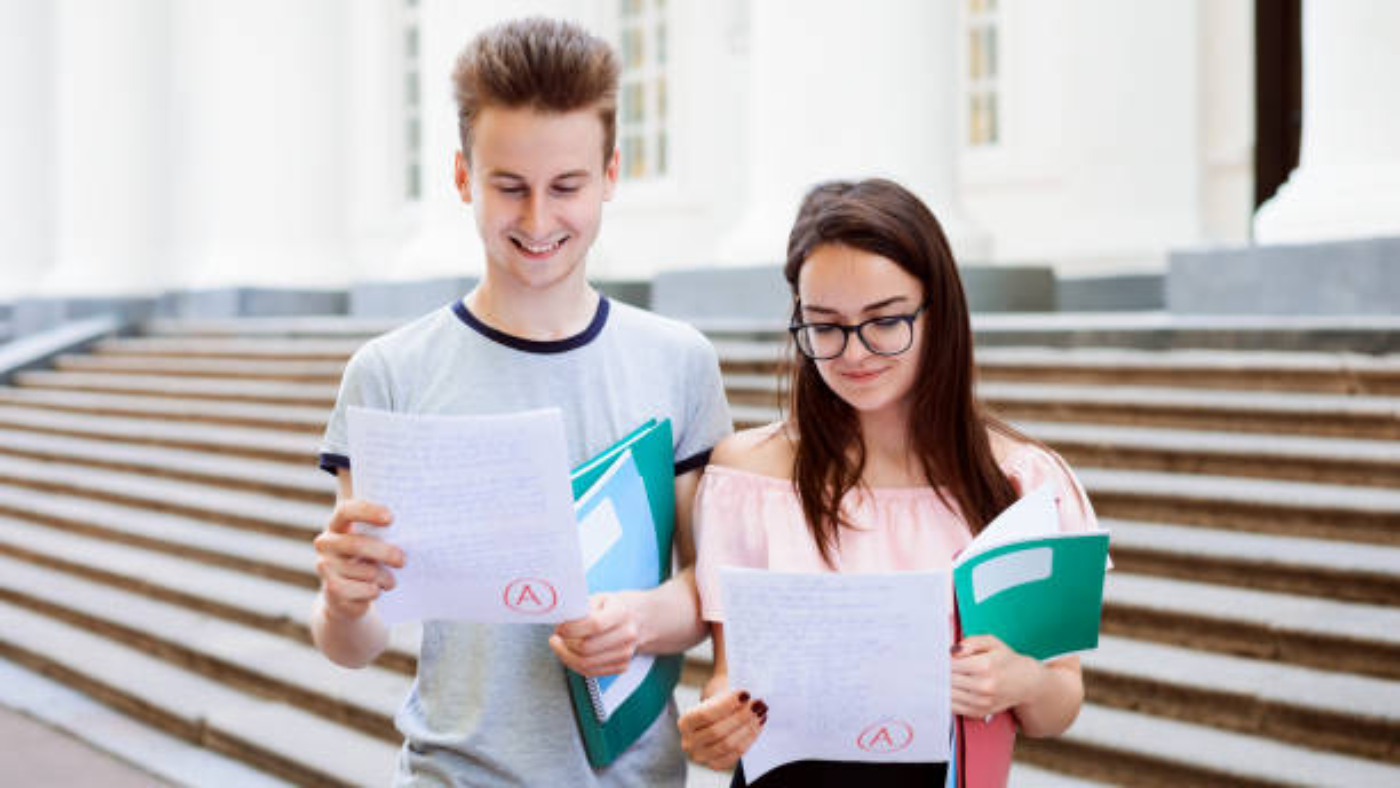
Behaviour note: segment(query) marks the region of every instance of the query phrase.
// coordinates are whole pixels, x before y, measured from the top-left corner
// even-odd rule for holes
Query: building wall
[[[967,0],[718,0],[668,3],[671,172],[662,180],[623,183],[589,263],[594,276],[622,279],[699,266],[778,262],[800,193],[820,178],[888,175],[909,184],[935,208],[967,263],[1050,263],[1067,276],[1161,270],[1171,248],[1247,239],[1250,216],[1252,4],[1247,0],[999,0],[1001,137],[996,146],[975,149],[966,143]],[[0,296],[254,284],[311,287],[480,273],[483,261],[471,214],[452,188],[450,163],[458,142],[448,74],[469,36],[500,19],[530,13],[569,17],[615,39],[619,0],[426,0],[175,2],[171,0],[9,0],[0,7],[0,104],[10,116],[0,127],[0,209],[13,219],[0,226]],[[405,195],[407,81],[410,63],[420,75],[420,198]],[[404,31],[417,19],[417,53],[408,52]]]

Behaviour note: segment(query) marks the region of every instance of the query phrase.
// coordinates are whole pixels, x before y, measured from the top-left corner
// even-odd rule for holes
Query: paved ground
[[[102,786],[106,788],[131,788],[169,785],[155,777],[94,748],[64,732],[59,731],[16,711],[0,706],[0,740],[5,743],[0,749],[0,782],[9,785],[43,788],[49,786]]]

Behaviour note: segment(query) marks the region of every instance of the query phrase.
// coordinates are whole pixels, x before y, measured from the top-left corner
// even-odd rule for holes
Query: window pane
[[[659,123],[665,124],[667,120],[668,106],[668,92],[666,79],[661,77],[656,80],[656,90],[657,112],[656,117]]]
[[[639,68],[643,62],[643,44],[641,30],[635,27],[630,27],[623,32],[622,41],[623,64],[625,69]]]
[[[971,79],[982,79],[982,29],[973,27],[967,40],[967,76]]]
[[[969,113],[969,142],[973,145],[979,145],[982,141],[982,102],[979,94],[973,93],[970,98]]]
[[[416,163],[410,163],[407,168],[406,173],[406,196],[410,199],[419,199],[421,196],[421,175],[420,170]]]
[[[657,144],[656,174],[663,177],[668,171],[668,135],[664,130],[658,133]]]
[[[416,71],[411,71],[405,74],[405,105],[410,108],[414,108],[418,106],[420,102],[420,81]]]
[[[663,23],[656,25],[655,43],[657,64],[663,65],[667,62],[668,52],[667,26]]]
[[[419,53],[419,31],[417,26],[405,28],[404,43],[404,49],[406,58],[411,59],[417,58]]]
[[[990,143],[994,143],[998,141],[998,128],[997,97],[995,93],[989,93],[985,98],[985,107],[986,125],[985,142]]]
[[[997,55],[997,31],[994,25],[989,25],[984,29],[985,43],[982,53],[985,59],[984,72],[988,78],[995,78],[998,72]]]
[[[642,10],[642,0],[622,0],[622,16],[625,18],[634,17],[640,14]]]
[[[625,123],[639,123],[643,121],[645,114],[643,85],[638,82],[629,82],[624,86],[623,95],[623,119]]]

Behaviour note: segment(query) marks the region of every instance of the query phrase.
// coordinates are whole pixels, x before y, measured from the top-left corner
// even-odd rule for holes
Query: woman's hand
[[[767,706],[762,700],[752,700],[746,691],[723,691],[709,698],[683,715],[679,721],[682,748],[695,763],[716,770],[730,770],[757,738],[767,718]],[[711,687],[716,685],[712,679]]]
[[[953,713],[974,718],[985,718],[1020,705],[1030,699],[1048,669],[1035,659],[1018,654],[993,635],[968,637],[952,647],[951,672],[951,706]]]

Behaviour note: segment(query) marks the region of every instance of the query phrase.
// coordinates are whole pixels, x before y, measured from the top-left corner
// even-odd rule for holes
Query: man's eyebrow
[[[888,298],[872,303],[863,307],[862,312],[872,312],[897,303],[903,301],[909,301],[909,297],[900,295]],[[839,310],[834,309],[817,305],[813,305],[804,303],[801,308],[805,311],[808,311],[820,314],[829,314],[834,315],[839,314]]]

